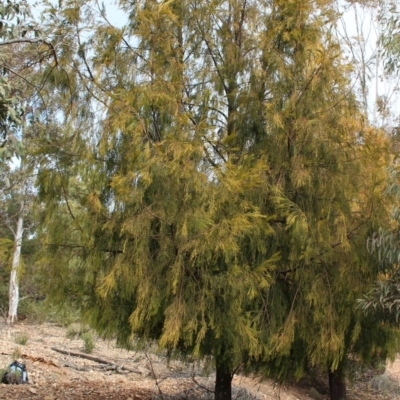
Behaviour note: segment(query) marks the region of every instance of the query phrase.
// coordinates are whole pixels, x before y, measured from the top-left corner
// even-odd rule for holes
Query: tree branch
[[[38,43],[42,43],[48,46],[51,50],[52,51],[55,63],[58,65],[58,61],[55,49],[52,43],[40,38],[33,39],[25,38],[20,38],[16,39],[12,39],[3,41],[0,42],[0,46],[5,46],[20,43],[28,43],[33,44]]]
[[[142,207],[151,215],[155,218],[160,220],[164,222],[169,226],[171,226],[171,224],[165,219],[159,216],[158,216],[151,211],[142,201],[141,203]]]

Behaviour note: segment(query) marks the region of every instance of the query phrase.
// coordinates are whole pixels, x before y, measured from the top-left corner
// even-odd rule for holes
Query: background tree
[[[270,174],[283,198],[278,207],[283,223],[275,225],[276,233],[271,243],[275,252],[279,250],[281,256],[276,276],[276,285],[271,286],[270,295],[286,305],[286,319],[280,327],[280,332],[270,343],[272,356],[269,362],[269,372],[284,379],[289,375],[299,376],[314,365],[329,372],[331,399],[346,398],[344,376],[347,355],[361,350],[358,341],[366,338],[360,333],[372,323],[355,311],[356,293],[362,293],[378,272],[372,268],[365,253],[365,242],[369,232],[387,217],[387,205],[380,193],[385,184],[385,168],[388,162],[388,145],[382,133],[370,128],[353,95],[349,92],[348,71],[349,66],[344,63],[339,46],[331,32],[336,16],[324,7],[325,25],[319,17],[311,18],[316,3],[299,4],[275,2],[272,15],[268,17],[264,49],[265,70],[274,72],[269,75],[273,81],[266,85],[271,90],[267,102],[266,132]],[[375,348],[372,342],[364,343],[365,355]],[[394,341],[388,341],[383,357]],[[331,22],[325,23],[328,16],[332,17]],[[286,21],[281,27],[278,21]]]
[[[391,140],[393,149],[397,156],[393,161],[385,195],[393,199],[393,206],[390,225],[383,225],[370,236],[368,244],[369,250],[376,258],[376,263],[381,267],[381,273],[373,288],[359,300],[359,306],[366,312],[397,326],[399,314],[399,274],[398,270],[400,250],[399,244],[399,215],[398,198],[399,190],[398,169],[398,127],[394,126],[392,132]],[[385,73],[398,78],[400,49],[399,32],[399,11],[396,3],[389,1],[384,3],[382,15],[382,33],[380,38],[383,48],[383,56],[385,60]]]
[[[3,90],[4,99],[3,106],[4,114],[1,120],[2,132],[4,140],[0,152],[2,159],[5,164],[2,169],[4,179],[4,183],[1,189],[1,223],[12,233],[13,247],[10,270],[8,310],[8,322],[13,323],[17,318],[17,312],[19,300],[19,279],[21,275],[21,259],[22,237],[27,227],[24,220],[32,210],[33,184],[32,178],[36,167],[33,155],[35,144],[33,136],[35,132],[33,125],[37,119],[45,120],[46,115],[44,111],[46,107],[43,88],[47,78],[43,73],[43,66],[48,65],[52,68],[55,54],[51,44],[38,37],[37,25],[31,20],[28,6],[24,3],[7,2],[0,7],[3,18],[0,32],[3,39],[0,43],[2,50],[0,61],[7,89]]]
[[[400,313],[399,300],[399,272],[398,268],[400,251],[398,246],[399,232],[399,213],[398,206],[395,206],[392,213],[391,225],[386,226],[382,226],[371,235],[368,242],[368,250],[375,256],[377,265],[379,265],[381,273],[374,285],[358,300],[359,308],[368,314],[374,315],[379,319],[397,326]],[[394,166],[391,171],[391,175],[387,190],[387,195],[394,198],[394,204],[398,203],[398,195],[399,191],[398,180],[398,166]]]
[[[4,260],[5,265],[9,267],[9,285],[7,322],[13,324],[17,319],[17,313],[20,296],[19,295],[19,284],[23,269],[22,248],[22,242],[24,234],[32,229],[34,223],[32,219],[33,195],[32,191],[33,187],[32,177],[29,174],[27,167],[21,164],[13,171],[8,171],[5,177],[4,184],[1,190],[0,215],[0,224],[9,231],[9,234],[4,234],[1,239],[3,256],[7,256]]]
[[[6,0],[0,4],[0,46],[1,50],[0,61],[0,132],[1,136],[0,155],[3,160],[9,160],[14,155],[20,155],[23,145],[18,135],[18,131],[24,111],[23,104],[25,96],[19,97],[18,90],[21,81],[35,89],[37,94],[41,92],[43,81],[37,86],[27,78],[27,71],[31,71],[38,65],[52,59],[57,64],[56,52],[51,43],[44,39],[39,26],[32,17],[29,4],[25,1]]]

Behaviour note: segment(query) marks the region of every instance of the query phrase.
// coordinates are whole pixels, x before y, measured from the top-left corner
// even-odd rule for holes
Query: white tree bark
[[[20,263],[22,243],[23,230],[24,214],[24,201],[22,201],[20,207],[17,223],[17,228],[14,235],[14,250],[13,254],[11,271],[10,275],[9,290],[9,308],[7,321],[10,325],[17,321],[17,313],[19,301],[19,281]]]

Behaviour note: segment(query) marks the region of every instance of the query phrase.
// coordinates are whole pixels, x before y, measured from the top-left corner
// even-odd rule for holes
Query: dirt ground
[[[0,384],[0,399],[11,400],[15,399],[62,400],[70,399],[101,400],[136,400],[159,399],[163,400],[178,399],[186,400],[203,399],[212,399],[214,377],[212,372],[206,373],[199,366],[175,361],[167,363],[165,358],[150,351],[146,352],[127,351],[117,348],[114,343],[96,339],[94,351],[90,354],[84,353],[84,341],[77,336],[73,339],[67,338],[67,329],[54,324],[32,325],[19,323],[11,327],[0,323],[0,368],[5,368],[15,359],[25,363],[28,373],[29,385],[12,385]],[[233,395],[236,400],[264,399],[301,400],[310,399],[323,400],[327,397],[319,394],[315,388],[295,386],[291,387],[281,387],[270,381],[259,382],[259,380],[237,375],[233,381]],[[383,399],[388,400],[400,399],[400,358],[392,365],[388,366],[386,373],[381,376],[372,376],[365,374],[349,384],[349,400]]]

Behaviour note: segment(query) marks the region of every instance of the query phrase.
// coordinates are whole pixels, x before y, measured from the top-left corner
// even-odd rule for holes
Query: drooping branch
[[[350,230],[346,236],[346,240],[350,239],[355,235],[357,230],[367,223],[367,222],[371,217],[373,209],[373,207],[371,207],[371,211],[369,216],[363,221],[352,229]],[[290,273],[295,271],[299,269],[299,266],[294,267],[283,271],[278,271],[278,274],[285,276]],[[330,246],[330,248],[333,249],[338,246],[340,246],[343,242],[342,240],[334,242]],[[310,259],[310,261],[314,261],[315,260],[323,255],[323,253],[320,253],[319,255]]]

